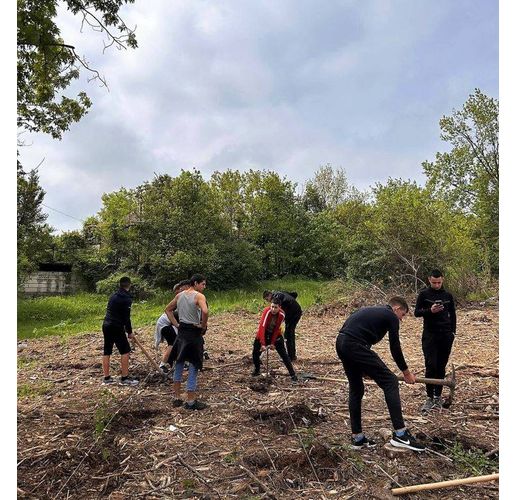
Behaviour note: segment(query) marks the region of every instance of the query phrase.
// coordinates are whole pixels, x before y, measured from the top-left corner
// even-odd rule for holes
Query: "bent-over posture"
[[[268,348],[277,351],[288,371],[293,381],[298,381],[297,377],[291,361],[286,351],[281,329],[281,325],[285,318],[285,314],[280,308],[279,299],[273,299],[269,307],[266,307],[262,313],[257,333],[253,345],[253,350],[252,355],[255,368],[252,375],[257,377],[260,373],[260,354]]]
[[[350,315],[343,325],[336,339],[336,349],[349,382],[349,407],[352,436],[352,447],[356,449],[376,445],[363,433],[361,419],[361,405],[364,392],[363,376],[369,376],[383,391],[394,430],[390,443],[394,446],[408,448],[420,452],[426,448],[414,438],[406,427],[403,418],[397,377],[371,348],[383,338],[388,330],[391,355],[403,374],[405,382],[411,384],[415,383],[415,377],[408,368],[401,349],[399,338],[399,324],[409,309],[407,302],[402,297],[392,297],[387,305],[361,308]]]

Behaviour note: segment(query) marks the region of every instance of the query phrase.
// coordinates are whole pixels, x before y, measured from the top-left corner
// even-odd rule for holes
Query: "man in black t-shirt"
[[[423,317],[422,349],[425,361],[425,377],[430,378],[445,379],[446,367],[451,352],[456,330],[456,314],[453,296],[443,288],[444,277],[440,270],[434,268],[428,279],[430,286],[421,291],[417,299],[414,313],[415,317]],[[442,386],[426,384],[427,400],[420,410],[425,413],[433,409],[442,407]]]
[[[132,300],[129,290],[131,283],[130,278],[124,277],[119,281],[120,286],[119,290],[110,296],[107,306],[106,314],[103,322],[102,329],[104,337],[103,362],[103,369],[104,377],[103,384],[111,384],[115,382],[110,375],[110,357],[115,343],[121,356],[121,385],[137,386],[139,381],[128,376],[129,356],[131,349],[128,338],[132,338],[133,334],[130,316]]]
[[[374,442],[366,437],[362,431],[361,418],[361,405],[364,392],[363,376],[366,376],[374,380],[383,391],[394,430],[390,443],[394,446],[420,451],[426,448],[414,438],[406,427],[403,418],[397,377],[370,347],[377,343],[389,332],[389,341],[391,354],[398,367],[402,371],[405,382],[409,384],[415,383],[415,377],[408,368],[401,349],[399,338],[399,324],[410,308],[403,297],[392,297],[387,305],[361,308],[350,315],[340,329],[336,342],[337,353],[342,362],[346,376],[349,382],[349,407],[352,436],[352,448],[357,449],[374,446]]]

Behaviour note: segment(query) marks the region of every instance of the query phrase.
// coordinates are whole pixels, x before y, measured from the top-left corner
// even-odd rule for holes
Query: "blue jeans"
[[[189,363],[188,376],[186,389],[188,392],[192,392],[196,390],[198,369],[191,363]],[[175,382],[182,382],[182,377],[184,366],[184,362],[176,362],[173,380]]]

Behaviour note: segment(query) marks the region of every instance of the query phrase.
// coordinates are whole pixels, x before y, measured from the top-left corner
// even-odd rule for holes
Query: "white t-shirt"
[[[155,347],[157,348],[162,341],[163,343],[163,338],[161,334],[161,331],[163,327],[171,325],[171,323],[166,314],[167,313],[163,313],[158,319],[156,324],[155,335]],[[172,326],[177,334],[177,328],[172,325]]]

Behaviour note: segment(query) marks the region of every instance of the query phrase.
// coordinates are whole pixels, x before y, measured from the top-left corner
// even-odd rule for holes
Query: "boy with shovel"
[[[252,356],[255,368],[251,376],[258,376],[260,373],[260,354],[267,349],[276,350],[284,363],[293,381],[297,381],[298,379],[290,359],[287,353],[281,330],[281,325],[285,318],[285,313],[281,310],[279,299],[273,297],[270,306],[266,307],[262,313],[257,333],[253,345]]]

